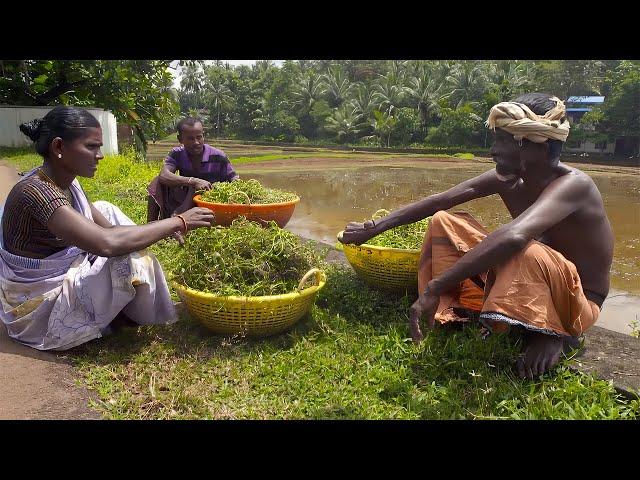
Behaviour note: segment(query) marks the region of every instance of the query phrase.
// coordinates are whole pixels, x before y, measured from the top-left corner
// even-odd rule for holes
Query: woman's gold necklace
[[[38,171],[43,176],[45,180],[57,187],[65,196],[72,206],[73,204],[73,195],[69,188],[63,190],[60,186],[55,183],[55,181],[50,178],[44,171],[42,167],[40,167]]]

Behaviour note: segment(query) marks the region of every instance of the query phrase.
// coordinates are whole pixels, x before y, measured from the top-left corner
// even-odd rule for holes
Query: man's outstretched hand
[[[420,328],[420,319],[424,318],[429,329],[433,328],[435,324],[435,315],[439,302],[439,296],[428,294],[427,295],[421,294],[417,300],[412,305],[409,310],[409,320],[412,339],[415,344],[419,344],[423,339],[423,335]]]
[[[351,244],[360,245],[380,233],[376,230],[374,221],[368,220],[363,223],[351,222],[345,227],[342,236],[339,240],[344,244]]]

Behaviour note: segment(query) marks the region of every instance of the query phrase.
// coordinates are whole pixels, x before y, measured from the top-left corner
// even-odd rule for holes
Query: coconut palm
[[[325,88],[325,92],[329,105],[334,108],[341,106],[344,101],[348,98],[352,88],[352,85],[344,71],[339,67],[329,68],[329,70],[322,77]]]
[[[297,106],[303,112],[309,112],[312,108],[316,101],[320,99],[324,93],[324,89],[325,87],[321,76],[317,75],[314,71],[310,70],[299,76],[297,81],[294,85],[292,91],[292,103]]]
[[[428,69],[424,68],[419,71],[417,75],[409,79],[408,86],[404,89],[407,97],[419,113],[423,131],[426,132],[429,120],[432,114],[438,111],[439,105],[439,101],[444,97],[443,90],[443,86]]]
[[[231,90],[228,87],[220,78],[213,79],[207,84],[206,93],[206,101],[217,115],[216,128],[216,136],[219,136],[220,132],[220,118],[223,111],[227,111],[233,103],[233,98]]]
[[[336,134],[337,139],[340,143],[356,138],[358,134],[362,132],[367,126],[363,121],[362,116],[355,112],[353,108],[345,104],[335,110],[331,116],[326,119],[325,129]]]
[[[398,76],[398,71],[392,71],[387,74],[388,75],[380,76],[373,86],[373,97],[375,102],[382,110],[386,111],[388,115],[392,115],[394,110],[400,106],[404,98],[404,79],[400,76]]]
[[[314,64],[317,71],[321,73],[326,73],[333,64],[333,60],[316,60],[312,62]]]
[[[190,93],[198,94],[201,92],[203,84],[203,73],[200,69],[198,64],[187,64],[182,70],[180,85],[185,92]]]
[[[477,61],[463,61],[458,63],[452,68],[451,72],[446,78],[450,92],[447,96],[454,107],[459,107],[466,103],[476,105],[478,100],[484,92],[487,81],[486,68],[483,64]]]
[[[354,109],[355,113],[365,118],[369,118],[375,106],[374,92],[369,88],[367,84],[361,83],[357,83],[352,90],[352,97],[348,103]]]
[[[397,83],[402,83],[406,75],[407,71],[411,66],[409,61],[395,60],[389,61],[389,66],[386,75],[391,78]]]
[[[500,101],[506,101],[525,91],[531,82],[532,78],[530,70],[524,62],[507,60],[491,64],[489,70],[489,80],[496,88]]]
[[[266,72],[271,68],[275,66],[274,62],[270,60],[257,60],[253,66],[253,69],[257,72],[259,77],[263,77]]]
[[[309,70],[313,67],[313,62],[310,60],[297,60],[297,62],[301,72],[305,72]]]

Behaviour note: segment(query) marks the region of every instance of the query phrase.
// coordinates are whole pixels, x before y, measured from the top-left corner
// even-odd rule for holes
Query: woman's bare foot
[[[113,332],[118,331],[124,327],[129,327],[131,328],[140,326],[136,322],[129,318],[126,314],[121,311],[117,315],[114,319],[110,324],[111,328],[112,328]]]
[[[535,332],[527,331],[524,334],[524,339],[522,351],[516,363],[518,375],[522,378],[534,379],[534,378],[542,375],[557,364],[563,351],[564,342],[562,337]]]

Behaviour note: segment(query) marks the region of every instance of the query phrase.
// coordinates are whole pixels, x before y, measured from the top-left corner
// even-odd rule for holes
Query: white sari
[[[160,265],[154,255],[144,250],[121,256],[108,258],[95,256],[75,247],[69,247],[41,260],[14,255],[4,250],[1,226],[2,211],[0,209],[0,315],[10,337],[21,343],[40,350],[65,350],[102,336],[101,332],[121,311],[138,324],[170,324],[177,321],[175,309]],[[93,204],[112,225],[135,225],[119,208],[107,202],[98,201]],[[74,198],[74,208],[93,222],[90,205],[79,183],[75,179],[70,188]]]

